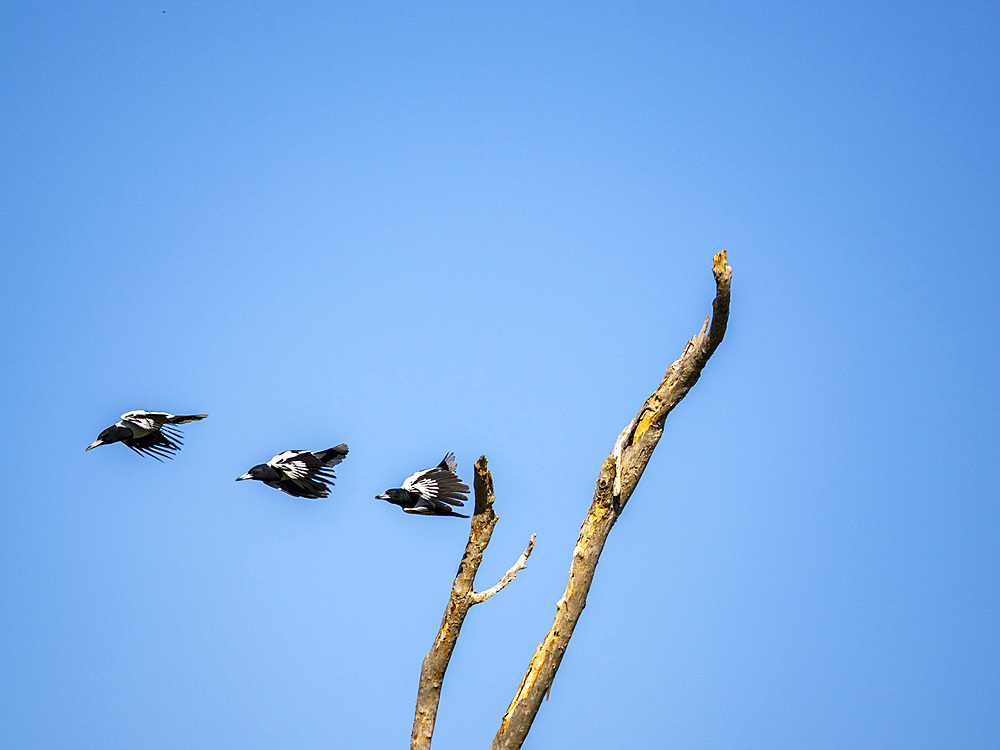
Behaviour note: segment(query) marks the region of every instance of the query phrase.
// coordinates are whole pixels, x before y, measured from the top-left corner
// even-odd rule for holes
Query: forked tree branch
[[[636,486],[662,433],[666,417],[696,383],[704,366],[724,337],[729,315],[731,270],[724,250],[715,255],[713,270],[717,287],[712,314],[695,337],[688,342],[681,357],[669,366],[660,385],[618,437],[613,450],[601,468],[592,504],[583,522],[574,551],[566,590],[559,601],[553,625],[534,653],[522,682],[504,717],[491,745],[491,750],[518,750],[522,745],[544,697],[550,690],[554,677],[585,604],[599,558],[609,533]]]
[[[518,560],[496,585],[481,593],[474,590],[475,577],[498,519],[492,508],[494,500],[493,484],[485,456],[476,461],[474,481],[475,508],[466,549],[459,567],[437,637],[422,664],[411,741],[411,750],[426,750],[430,747],[444,676],[463,623],[470,607],[487,599],[510,583],[521,569],[525,567],[536,537],[533,533],[527,547]]]

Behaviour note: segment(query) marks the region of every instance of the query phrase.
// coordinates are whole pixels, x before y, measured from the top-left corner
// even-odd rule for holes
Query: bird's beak
[[[383,493],[378,495],[377,496],[376,494],[375,499],[379,499],[388,500],[389,498],[387,494]]]
[[[247,480],[252,478],[249,472],[237,477],[235,481]]]
[[[88,451],[103,444],[102,440],[98,439],[88,446],[85,450]]]

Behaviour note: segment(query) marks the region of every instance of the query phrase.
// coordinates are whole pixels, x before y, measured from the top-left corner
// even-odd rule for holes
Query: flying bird
[[[314,499],[327,497],[329,493],[328,485],[335,477],[332,468],[342,462],[348,453],[348,446],[344,443],[323,451],[313,452],[298,450],[286,451],[276,455],[266,463],[256,465],[235,480],[255,479],[295,497]]]
[[[438,466],[416,472],[403,481],[402,488],[390,489],[376,496],[376,499],[382,499],[399,506],[404,512],[413,514],[468,517],[453,510],[451,506],[462,506],[467,499],[468,488],[456,474],[457,465],[453,453],[449,452]]]
[[[165,457],[170,459],[182,446],[182,439],[180,431],[170,425],[183,424],[204,419],[208,414],[186,415],[179,416],[167,413],[142,410],[136,410],[121,415],[121,420],[100,433],[97,439],[85,450],[116,442],[122,442],[133,451],[161,460]]]

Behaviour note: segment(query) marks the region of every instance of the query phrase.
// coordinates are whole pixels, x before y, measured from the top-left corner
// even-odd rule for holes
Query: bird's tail
[[[345,458],[348,453],[348,446],[342,443],[329,449],[315,453],[326,466],[333,466],[338,464]]]
[[[440,468],[447,470],[453,473],[457,473],[457,463],[453,453],[449,451],[439,465]]]
[[[172,415],[169,419],[165,420],[167,423],[174,424],[183,424],[201,420],[207,417],[207,414],[198,414],[194,415]]]

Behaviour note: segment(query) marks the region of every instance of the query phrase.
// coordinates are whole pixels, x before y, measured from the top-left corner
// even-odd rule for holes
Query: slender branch
[[[483,592],[477,592],[473,591],[471,595],[474,603],[479,603],[489,598],[507,586],[516,576],[520,571],[526,567],[526,562],[532,551],[536,536],[537,535],[533,533],[526,548],[514,565],[507,571],[497,584]]]
[[[706,320],[699,333],[688,342],[681,357],[669,366],[662,382],[619,436],[611,453],[601,468],[592,504],[582,524],[574,551],[566,590],[558,602],[554,622],[532,657],[525,675],[504,717],[491,745],[491,750],[518,750],[525,739],[542,701],[550,689],[555,675],[586,602],[597,564],[608,535],[635,488],[662,433],[666,417],[696,383],[704,366],[724,337],[729,315],[731,271],[725,249],[714,257],[713,271],[717,287],[712,316]]]
[[[492,477],[487,467],[487,461],[484,455],[476,462],[474,481],[475,509],[465,552],[460,563],[439,631],[429,652],[422,663],[411,741],[411,750],[426,750],[430,747],[444,676],[465,618],[471,606],[485,600],[506,586],[526,564],[534,543],[534,533],[524,552],[515,564],[494,587],[482,593],[474,591],[474,582],[485,549],[489,542],[498,518],[492,509],[494,498]]]

